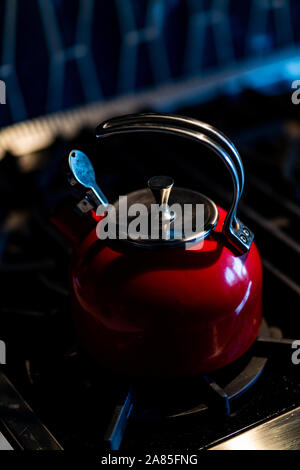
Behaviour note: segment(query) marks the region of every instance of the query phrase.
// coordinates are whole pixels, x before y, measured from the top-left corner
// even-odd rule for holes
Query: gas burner
[[[279,329],[277,329],[277,338],[273,338],[272,331],[263,318],[259,336],[256,342],[244,356],[225,368],[209,375],[203,375],[191,377],[184,377],[171,379],[155,378],[134,380],[128,391],[118,403],[114,411],[112,419],[105,435],[105,441],[110,449],[115,450],[119,448],[129,418],[132,413],[136,421],[151,420],[172,419],[186,417],[209,411],[221,415],[230,415],[232,402],[247,391],[253,386],[263,371],[268,359],[267,350],[264,351],[265,355],[259,355],[258,344],[291,344],[292,340],[279,339],[282,335]],[[200,404],[198,398],[202,397]]]

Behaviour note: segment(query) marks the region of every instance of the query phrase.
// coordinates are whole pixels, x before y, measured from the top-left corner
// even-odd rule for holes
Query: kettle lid
[[[148,249],[167,248],[191,245],[205,239],[216,226],[218,219],[218,209],[214,202],[202,194],[192,190],[174,186],[174,180],[168,176],[154,176],[148,180],[148,187],[130,193],[120,198],[114,203],[116,227],[116,238],[132,245]]]

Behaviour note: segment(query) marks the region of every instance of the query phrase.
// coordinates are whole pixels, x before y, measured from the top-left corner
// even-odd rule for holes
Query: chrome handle
[[[231,244],[241,252],[245,252],[249,250],[254,237],[253,232],[238,220],[236,215],[238,204],[244,188],[244,171],[241,159],[238,152],[233,144],[225,136],[212,126],[193,119],[173,115],[149,113],[147,114],[141,114],[122,116],[100,124],[97,128],[96,135],[100,138],[116,134],[134,132],[160,132],[178,135],[186,137],[201,143],[210,149],[220,157],[230,172],[233,182],[234,190],[232,203],[223,225],[223,233]]]
[[[235,146],[223,133],[212,126],[201,121],[195,119],[182,116],[164,114],[154,113],[142,113],[138,114],[134,114],[122,116],[114,118],[99,126],[97,129],[102,135],[101,127],[112,129],[119,126],[123,123],[127,124],[132,123],[141,123],[145,122],[145,118],[153,124],[157,123],[158,124],[180,124],[180,127],[198,130],[215,140],[221,145],[223,145],[233,160],[235,164],[239,178],[240,184],[240,195],[242,194],[244,187],[244,171],[240,156]]]

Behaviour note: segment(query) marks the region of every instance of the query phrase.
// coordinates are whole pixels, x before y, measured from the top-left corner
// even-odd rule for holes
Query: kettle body
[[[234,192],[231,206],[228,211],[215,205],[204,196],[187,190],[173,190],[175,197],[188,200],[195,197],[205,202],[206,224],[200,238],[191,243],[167,244],[165,249],[157,249],[157,244],[151,242],[148,246],[134,242],[133,247],[99,239],[95,226],[75,248],[71,272],[72,301],[75,327],[79,337],[86,350],[106,368],[132,375],[191,375],[211,372],[230,364],[244,354],[254,342],[260,329],[262,317],[262,266],[260,256],[251,231],[235,216],[244,185],[243,167],[237,150],[225,136],[211,126],[193,119],[152,113],[126,116],[102,124],[97,131],[99,137],[126,132],[154,131],[172,133],[196,140],[216,153],[224,162],[232,177]],[[75,177],[80,183],[94,192],[105,209],[107,200],[95,182],[92,169],[86,167],[88,158],[78,151],[72,151],[69,158],[70,166]],[[161,206],[164,210],[164,217],[172,217],[167,204],[171,187],[170,178],[156,177],[155,184],[151,189],[155,197],[163,197]],[[150,195],[143,190],[131,194],[131,199],[146,198]],[[161,181],[168,182],[167,186],[159,186]],[[98,224],[103,224],[103,217]]]
[[[226,214],[225,210],[219,208],[219,222],[214,232],[204,242],[199,250],[195,246],[190,250],[174,249],[154,252],[140,251],[122,253],[98,240],[95,229],[84,239],[75,255],[72,270],[73,312],[77,332],[85,349],[105,367],[128,374],[173,375],[186,375],[211,372],[229,364],[246,352],[256,339],[261,324],[262,274],[260,255],[254,242],[248,252],[241,255],[232,253],[231,249],[222,242],[222,225]]]

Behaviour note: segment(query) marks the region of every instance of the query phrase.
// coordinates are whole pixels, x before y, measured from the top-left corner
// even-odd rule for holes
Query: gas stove
[[[194,158],[193,144],[161,137],[158,152],[152,137],[126,138],[103,144],[101,154],[92,129],[104,118],[127,112],[150,110],[146,98],[139,101],[121,101],[110,106],[87,108],[83,111],[22,123],[24,136],[52,136],[42,150],[13,154],[7,151],[0,162],[1,224],[0,252],[1,302],[1,340],[7,354],[0,371],[0,448],[25,449],[81,449],[102,452],[115,448],[127,453],[190,452],[227,445],[223,441],[274,422],[281,424],[279,417],[293,416],[300,404],[300,380],[296,341],[300,336],[299,306],[300,288],[297,268],[299,255],[300,179],[299,157],[300,127],[295,108],[287,96],[269,97],[247,90],[238,98],[222,97],[206,104],[173,110],[178,114],[195,117],[210,123],[222,130],[236,143],[244,161],[247,184],[240,210],[244,222],[252,228],[263,260],[264,275],[263,324],[257,341],[245,355],[235,363],[214,374],[172,379],[156,378],[139,379],[115,374],[100,367],[79,346],[72,326],[68,276],[70,248],[50,221],[57,208],[64,206],[77,211],[78,197],[67,183],[65,163],[67,155],[72,148],[79,148],[90,155],[105,193],[112,198],[135,189],[138,182],[156,173],[171,173],[177,184],[198,189],[225,207],[230,201],[229,181],[222,182],[217,161],[206,162],[205,171],[199,158]],[[256,431],[256,448],[270,448],[270,443],[264,443],[264,432]],[[226,448],[247,448],[250,439],[234,440]],[[10,129],[10,138],[21,136],[17,125]],[[74,130],[67,135],[58,133],[63,127]],[[83,221],[87,215],[80,213]]]

